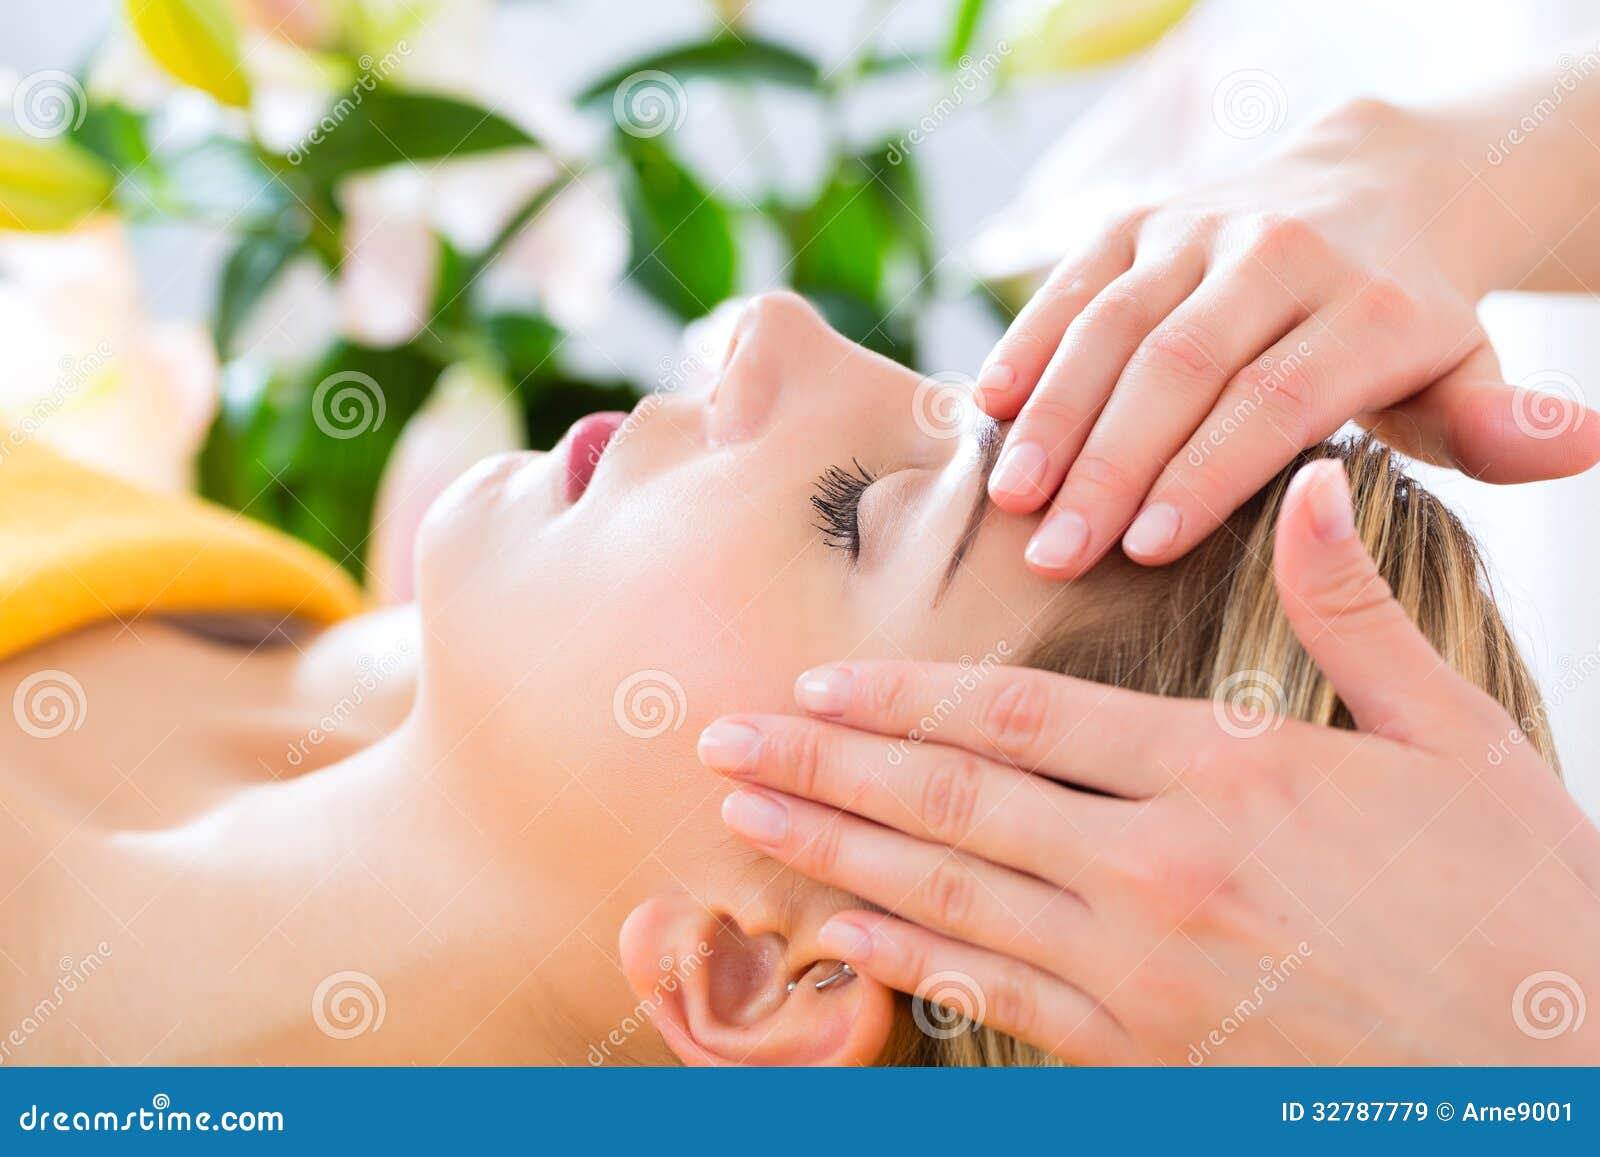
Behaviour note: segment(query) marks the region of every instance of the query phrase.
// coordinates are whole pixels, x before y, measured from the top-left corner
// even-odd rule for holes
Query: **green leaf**
[[[555,360],[555,354],[564,336],[561,330],[543,318],[528,314],[498,314],[485,319],[484,327],[503,375],[520,391],[530,391],[540,382],[559,376],[560,369]]]
[[[229,356],[235,339],[256,305],[293,258],[305,246],[302,238],[272,234],[246,236],[236,247],[228,259],[221,278],[213,330],[219,353],[225,358]]]
[[[881,290],[887,257],[894,238],[894,223],[869,175],[858,165],[848,163],[837,169],[812,205],[784,215],[783,225],[793,253],[792,282],[802,292],[817,290],[842,293],[864,301],[877,301]]]
[[[83,112],[82,121],[72,130],[71,137],[75,143],[98,156],[121,173],[127,174],[151,163],[151,152],[148,142],[145,117],[118,103],[91,104]]]
[[[813,60],[780,44],[755,37],[723,35],[706,41],[679,46],[635,60],[591,83],[579,96],[580,103],[590,103],[602,98],[613,99],[624,82],[642,72],[662,72],[679,81],[694,77],[763,81],[784,86],[816,90],[823,85],[822,71]]]
[[[986,0],[958,0],[956,13],[944,53],[944,64],[951,68],[957,67],[962,57],[970,47],[986,7]]]
[[[937,264],[933,249],[933,240],[922,193],[920,174],[911,155],[901,150],[897,142],[886,142],[878,148],[861,154],[853,160],[875,185],[877,195],[889,217],[893,219],[898,240],[908,247],[918,262],[919,271],[925,278]]]
[[[405,92],[380,87],[368,92],[358,86],[329,110],[311,143],[304,148],[290,151],[288,163],[301,168],[314,180],[328,184],[346,175],[408,161],[435,160],[509,148],[541,146],[538,140],[512,122],[475,104],[440,95]]]
[[[440,365],[412,345],[384,351],[340,342],[312,369],[298,377],[248,380],[239,389],[238,380],[249,368],[229,369],[235,380],[225,384],[224,402],[201,458],[201,481],[206,495],[286,531],[331,555],[359,577],[379,479],[402,429],[431,393],[440,373]]]
[[[914,338],[904,317],[886,312],[876,303],[862,300],[847,293],[829,290],[810,289],[804,293],[834,329],[847,338],[904,365],[915,366],[917,361]]]
[[[624,184],[633,242],[633,278],[660,302],[686,320],[700,317],[733,293],[737,275],[737,253],[729,211],[688,172],[657,139],[630,136],[618,130],[617,138],[632,179]]]

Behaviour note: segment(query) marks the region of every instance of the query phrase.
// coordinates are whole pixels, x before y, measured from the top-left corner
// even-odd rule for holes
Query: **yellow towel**
[[[321,553],[253,520],[198,499],[150,491],[70,461],[34,441],[9,437],[0,429],[0,660],[90,623],[151,613],[272,613],[326,624],[362,610],[362,593],[349,575]]]

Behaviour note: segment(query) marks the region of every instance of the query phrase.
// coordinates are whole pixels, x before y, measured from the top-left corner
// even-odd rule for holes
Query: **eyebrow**
[[[997,461],[1003,440],[1000,424],[992,419],[982,425],[977,432],[978,445],[977,466],[978,492],[931,604],[936,607],[951,585],[964,559],[974,544],[993,507],[988,491],[988,480]]]

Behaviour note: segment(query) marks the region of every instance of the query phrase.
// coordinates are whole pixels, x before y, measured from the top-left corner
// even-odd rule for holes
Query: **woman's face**
[[[996,513],[983,497],[996,431],[946,383],[922,378],[834,334],[803,300],[779,293],[748,307],[710,397],[658,396],[644,401],[612,437],[579,498],[569,501],[569,439],[552,452],[491,459],[459,481],[429,514],[418,550],[419,601],[425,634],[422,703],[468,757],[519,771],[531,864],[559,893],[556,937],[591,919],[597,943],[613,943],[619,918],[643,895],[671,883],[696,889],[737,854],[716,817],[724,784],[700,768],[693,753],[699,731],[720,713],[791,709],[794,678],[808,667],[843,658],[1013,659],[1031,645],[1052,586],[1027,572],[1020,559],[1033,520]]]

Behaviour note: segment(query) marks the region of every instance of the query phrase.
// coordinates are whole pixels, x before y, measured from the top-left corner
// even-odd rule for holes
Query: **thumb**
[[[1552,376],[1550,391],[1505,385],[1493,351],[1484,346],[1422,392],[1374,416],[1368,427],[1377,437],[1414,458],[1459,470],[1486,482],[1506,484],[1566,477],[1583,473],[1600,461],[1600,414],[1587,408],[1570,380]]]
[[[1465,695],[1473,691],[1438,654],[1394,597],[1357,533],[1348,480],[1342,462],[1325,458],[1302,467],[1290,484],[1278,519],[1273,556],[1274,575],[1280,600],[1294,633],[1350,710],[1360,729],[1421,747],[1442,734],[1439,727],[1460,717]]]

